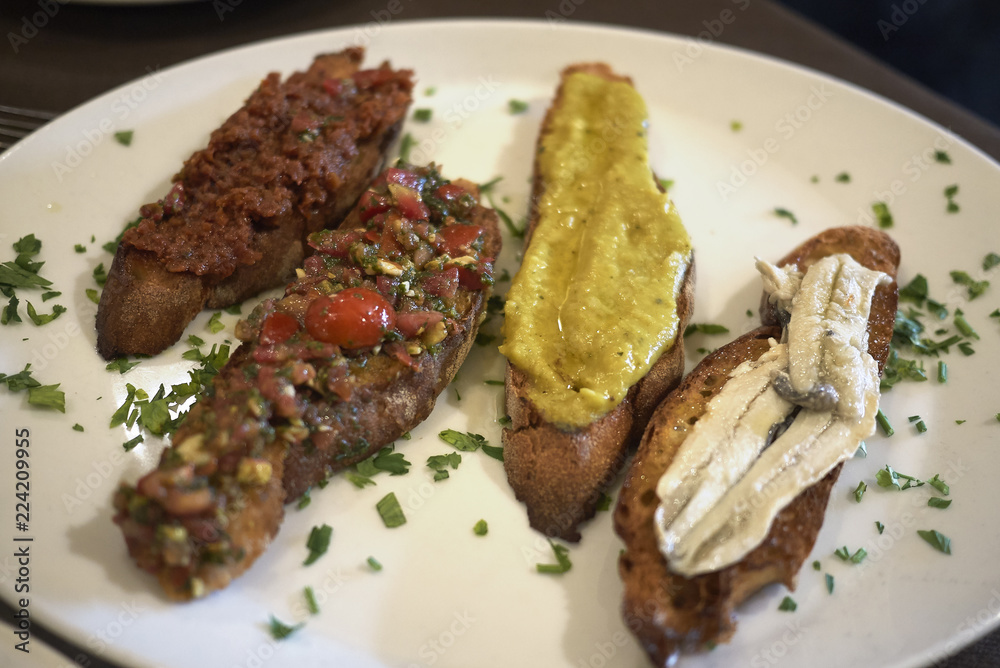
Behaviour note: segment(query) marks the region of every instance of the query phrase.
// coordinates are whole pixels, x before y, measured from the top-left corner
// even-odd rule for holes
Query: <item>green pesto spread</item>
[[[644,376],[662,353],[670,349],[679,333],[676,300],[691,257],[691,242],[668,196],[658,190],[648,163],[645,103],[632,86],[577,72],[564,81],[560,109],[551,113],[537,158],[537,170],[546,187],[538,203],[539,220],[506,299],[503,354],[529,377],[527,396],[547,420],[565,429],[582,428],[609,412],[623,400],[629,388]]]

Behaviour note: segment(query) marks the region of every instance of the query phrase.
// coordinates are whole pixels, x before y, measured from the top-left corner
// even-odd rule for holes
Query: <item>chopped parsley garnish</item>
[[[123,443],[123,449],[128,452],[135,448],[139,444],[143,442],[144,438],[141,433],[133,438]]]
[[[227,313],[233,315],[241,315],[242,311],[241,304],[237,303],[229,306],[223,309]]]
[[[393,528],[400,526],[406,523],[406,519],[402,509],[394,492],[391,492],[376,503],[376,508],[386,527]]]
[[[944,495],[950,495],[950,488],[947,483],[939,478],[939,474],[935,474],[932,478],[926,481],[926,483]]]
[[[1000,264],[1000,254],[992,252],[985,256],[982,265],[984,271],[988,271],[994,267]]]
[[[124,131],[119,131],[114,133],[114,139],[120,144],[127,147],[131,145],[133,138],[134,134],[134,130],[128,130]]]
[[[82,432],[84,431],[84,427],[78,423],[77,423],[73,425],[72,429],[75,431]]]
[[[842,183],[847,183],[851,182],[851,177],[849,173],[845,171],[840,173],[835,177],[835,181]]]
[[[832,595],[834,588],[834,578],[835,577],[828,573],[825,576],[825,580],[826,586],[828,593]]]
[[[596,505],[596,509],[599,511],[607,511],[611,508],[612,498],[603,492],[601,492]]]
[[[923,304],[928,295],[929,289],[926,277],[921,274],[917,274],[908,284],[899,290],[898,294],[899,300],[915,302],[918,306]]]
[[[424,95],[429,97],[435,95],[437,91],[436,87],[431,86],[433,87],[427,87],[424,91]]]
[[[80,244],[75,244],[74,247],[74,251],[77,253],[84,253],[86,252],[86,248],[84,245]]]
[[[786,595],[783,599],[779,605],[778,610],[782,611],[793,612],[797,610],[797,604],[791,597]]]
[[[99,304],[100,299],[99,298],[99,294],[96,289],[90,288],[85,289],[85,293],[88,299],[95,304]]]
[[[296,505],[297,510],[301,510],[307,507],[311,504],[311,498],[310,489],[307,489],[299,500]]]
[[[529,107],[528,103],[521,100],[513,99],[508,100],[508,106],[509,112],[513,115],[521,114],[527,111]]]
[[[949,213],[957,213],[960,209],[959,205],[954,200],[954,196],[957,194],[959,189],[958,185],[952,185],[945,188],[944,193],[947,200],[946,211]]]
[[[526,222],[519,226],[515,224],[511,218],[505,211],[498,207],[492,197],[492,193],[488,192],[486,194],[491,207],[495,210],[497,214],[501,219],[511,236],[515,238],[524,238],[527,228]]]
[[[877,530],[880,535],[883,533],[885,527],[884,524],[879,521],[875,521],[875,525]]]
[[[885,202],[874,202],[871,206],[876,218],[879,229],[888,229],[893,227],[894,223],[893,218]]]
[[[498,386],[502,386],[506,383],[502,380],[490,379],[485,379],[483,383],[487,385]]]
[[[894,433],[894,430],[887,418],[879,407],[876,417],[876,421],[887,437],[891,437]]]
[[[216,311],[210,318],[207,324],[208,329],[213,333],[219,333],[225,329],[225,325],[221,321],[221,311]]]
[[[373,556],[369,556],[366,561],[369,566],[373,571],[377,572],[382,570],[383,568],[382,564],[375,558]]]
[[[117,371],[121,374],[124,374],[141,363],[139,361],[131,362],[125,357],[120,357],[107,364],[105,369],[108,371]]]
[[[430,121],[432,117],[433,110],[429,108],[419,108],[414,111],[413,118],[416,121],[425,123]]]
[[[821,570],[821,562],[818,560],[813,560],[812,565],[813,569],[817,571]]]
[[[474,534],[478,536],[485,536],[488,531],[488,523],[483,519],[481,519],[474,524],[473,530]]]
[[[939,497],[930,497],[928,499],[927,506],[942,509],[948,508],[951,504],[952,500]]]
[[[918,535],[934,548],[945,554],[951,554],[951,539],[935,530],[917,530]]]
[[[688,325],[684,332],[684,337],[687,337],[695,333],[699,333],[711,335],[729,333],[730,330],[723,325],[703,323],[694,323]]]
[[[306,586],[303,591],[307,606],[307,608],[312,615],[319,614],[320,610],[314,594],[314,592],[311,586]]]
[[[357,468],[360,474],[371,477],[380,471],[388,472],[391,475],[403,475],[408,472],[411,464],[402,453],[394,452],[394,445],[391,444],[380,449],[376,454],[369,458],[358,463]]]
[[[62,313],[66,312],[66,308],[57,304],[53,306],[53,312],[50,314],[38,314],[32,304],[28,301],[27,306],[27,313],[32,322],[38,327],[54,320]]]
[[[943,360],[939,360],[938,365],[938,383],[947,383],[947,364]]]
[[[303,627],[303,623],[292,626],[287,625],[280,621],[271,614],[269,624],[269,629],[272,637],[276,640],[281,640],[287,637],[296,631]]]
[[[561,574],[570,570],[572,565],[568,555],[569,551],[567,547],[554,542],[549,537],[548,541],[554,553],[557,563],[555,564],[536,564],[537,572],[548,574]]]
[[[663,178],[658,180],[659,185],[662,189],[664,193],[668,193],[672,187],[675,183],[675,179],[669,179]]]
[[[103,287],[106,283],[107,279],[107,274],[104,268],[103,262],[98,264],[93,271],[92,275],[95,281],[99,287]]]
[[[951,160],[949,155],[946,151],[936,150],[934,154],[934,158],[936,162],[943,164],[951,164]]]
[[[780,207],[773,208],[773,212],[776,216],[785,218],[791,221],[792,224],[798,224],[798,219],[792,212],[787,209]]]
[[[461,451],[472,452],[478,449],[483,445],[488,443],[482,435],[471,433],[464,433],[449,429],[439,432],[439,437],[444,441],[450,445]]]
[[[328,550],[333,530],[330,526],[325,523],[318,527],[313,527],[306,542],[306,546],[309,551],[309,555],[303,563],[303,565],[310,565],[313,563]]]
[[[481,449],[483,453],[497,460],[502,462],[504,461],[503,448],[500,446],[493,446],[483,442]]]
[[[968,291],[968,297],[970,301],[982,295],[989,286],[989,281],[975,281],[967,272],[961,271],[951,271],[950,276],[955,283],[967,287]]]
[[[59,384],[38,386],[28,388],[28,403],[35,406],[57,410],[62,413],[65,413],[65,392],[58,390]]]
[[[856,488],[853,493],[855,498],[858,503],[860,503],[864,494],[867,489],[867,485],[862,480]]]
[[[743,126],[742,122],[738,120],[732,120],[730,123],[730,127],[733,132],[738,132],[742,130]]]
[[[434,482],[449,478],[448,466],[455,471],[462,461],[459,453],[455,452],[442,455],[432,455],[427,460],[427,466],[435,471],[434,478]]]
[[[412,150],[416,145],[416,141],[411,134],[407,132],[403,136],[400,144],[399,155],[399,160],[406,162],[410,162],[410,154]]]
[[[848,547],[844,546],[835,551],[835,556],[846,562],[849,561],[855,564],[857,564],[864,560],[867,556],[867,551],[863,548],[858,548],[853,554],[849,552]]]
[[[504,415],[497,419],[497,423],[502,427],[507,428],[511,427],[512,423],[512,419],[508,415]]]

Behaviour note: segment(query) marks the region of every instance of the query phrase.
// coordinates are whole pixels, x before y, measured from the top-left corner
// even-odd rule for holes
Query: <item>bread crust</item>
[[[511,425],[503,430],[504,468],[517,499],[526,505],[530,526],[548,536],[571,541],[580,540],[579,524],[594,515],[602,493],[624,468],[629,451],[637,444],[653,410],[677,384],[683,374],[685,356],[682,335],[693,310],[695,268],[693,257],[685,273],[677,299],[678,335],[670,348],[662,353],[645,376],[630,388],[624,400],[613,410],[585,428],[567,431],[547,422],[527,396],[529,380],[524,371],[507,362],[505,376],[505,402]],[[563,69],[561,82],[572,73],[585,72],[610,80],[633,84],[629,77],[616,74],[605,63],[580,63]],[[539,204],[546,189],[535,158],[531,211],[525,241],[528,245],[539,220]],[[552,112],[562,101],[563,87],[561,83],[539,134],[539,144],[548,132]]]
[[[777,515],[765,540],[737,564],[689,579],[671,572],[660,552],[652,521],[658,502],[656,486],[689,431],[724,384],[730,372],[746,360],[756,359],[769,349],[768,339],[781,337],[776,313],[764,298],[760,314],[765,324],[710,354],[697,365],[674,392],[655,411],[628,472],[614,514],[615,529],[626,545],[618,562],[624,586],[623,617],[656,667],[671,665],[679,653],[695,652],[728,640],[736,629],[735,609],[750,595],[774,581],[794,589],[797,572],[809,555],[821,527],[829,495],[843,465],[839,465],[817,483],[801,493]],[[891,238],[875,229],[860,227],[847,227],[830,229],[805,242],[779,261],[779,265],[796,264],[802,272],[817,259],[844,251],[866,267],[883,271],[895,279],[900,251]],[[888,355],[896,309],[897,287],[893,284],[877,288],[868,325],[869,351],[882,370]]]

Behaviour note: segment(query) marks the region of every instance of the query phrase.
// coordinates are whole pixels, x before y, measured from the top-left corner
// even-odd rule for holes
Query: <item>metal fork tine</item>
[[[9,115],[40,119],[46,120],[50,120],[56,117],[57,113],[40,110],[29,109],[0,105],[0,113],[4,113]]]
[[[0,153],[12,147],[18,141],[56,117],[58,114],[47,111],[21,108],[4,105],[0,105]]]

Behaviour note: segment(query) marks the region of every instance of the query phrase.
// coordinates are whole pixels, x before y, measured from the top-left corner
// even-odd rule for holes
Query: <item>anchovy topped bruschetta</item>
[[[306,236],[320,229],[337,226],[384,163],[386,150],[397,135],[411,100],[412,72],[382,67],[360,71],[363,48],[318,56],[307,71],[294,73],[284,82],[272,72],[249,97],[245,104],[212,134],[207,147],[194,153],[185,163],[164,199],[142,206],[137,226],[126,230],[118,246],[99,305],[96,321],[98,352],[107,359],[130,354],[157,354],[177,341],[187,325],[203,307],[222,308],[287,282],[304,258]]]
[[[157,468],[132,485],[122,485],[115,497],[116,521],[123,530],[130,553],[143,568],[156,574],[170,597],[182,600],[201,596],[225,586],[255,561],[277,532],[285,505],[336,471],[368,457],[424,420],[470,350],[491,292],[493,263],[501,244],[496,213],[477,204],[478,188],[467,181],[446,182],[433,167],[400,166],[385,170],[368,189],[340,229],[317,232],[308,239],[313,251],[282,298],[265,300],[236,329],[242,344],[177,429]]]

